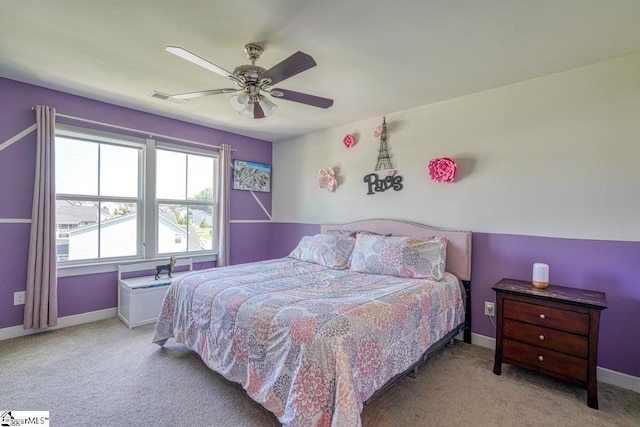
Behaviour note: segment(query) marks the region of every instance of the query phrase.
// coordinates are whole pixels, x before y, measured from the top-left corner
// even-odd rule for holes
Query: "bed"
[[[416,367],[463,330],[465,341],[470,342],[470,312],[471,232],[439,229],[413,223],[391,220],[367,220],[339,225],[322,225],[319,235],[303,237],[288,257],[233,266],[196,271],[175,279],[167,290],[152,341],[162,346],[171,338],[198,353],[207,366],[231,381],[241,384],[250,397],[272,413],[286,426],[359,426],[363,407],[402,377],[415,371]]]

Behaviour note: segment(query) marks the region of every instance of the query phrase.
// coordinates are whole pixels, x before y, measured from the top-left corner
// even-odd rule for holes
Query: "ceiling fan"
[[[180,47],[172,46],[167,46],[165,50],[184,59],[231,80],[236,84],[239,88],[223,88],[171,95],[171,98],[184,100],[211,95],[242,92],[231,97],[232,107],[240,114],[259,119],[270,115],[276,110],[277,105],[264,95],[265,93],[277,98],[309,105],[326,109],[333,105],[333,100],[295,91],[270,87],[317,65],[313,58],[307,54],[299,51],[267,70],[255,64],[263,52],[263,45],[256,43],[245,44],[245,50],[251,64],[237,66],[232,73]]]

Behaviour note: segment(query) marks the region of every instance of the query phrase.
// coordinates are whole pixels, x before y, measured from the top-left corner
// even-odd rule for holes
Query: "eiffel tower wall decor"
[[[375,168],[376,171],[383,169],[388,170],[392,170],[393,168],[388,151],[387,141],[386,120],[383,116],[383,122],[382,127],[380,131],[380,144],[378,156]],[[375,133],[379,133],[377,128]]]
[[[386,176],[381,177],[376,173],[367,174],[364,178],[364,182],[367,183],[368,189],[367,195],[371,195],[377,192],[383,192],[391,188],[396,191],[403,189],[402,176],[397,176],[392,164],[388,150],[387,139],[386,117],[383,117],[383,123],[376,128],[373,136],[380,137],[380,144],[378,156],[375,168],[375,171],[386,171]]]

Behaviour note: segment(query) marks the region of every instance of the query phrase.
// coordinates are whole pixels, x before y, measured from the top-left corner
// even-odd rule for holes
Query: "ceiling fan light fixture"
[[[249,100],[250,96],[246,92],[240,93],[242,94],[231,96],[230,100],[232,107],[239,113],[244,112],[247,108],[249,104]]]
[[[239,115],[254,118],[258,118],[267,117],[277,110],[277,105],[263,95],[258,95],[253,97],[244,91],[242,94],[232,96],[230,100],[232,107],[237,111]],[[262,113],[255,113],[255,103],[258,103]]]
[[[246,108],[243,110],[238,112],[239,115],[249,118],[253,118],[254,117],[253,108],[253,104],[251,103],[249,104],[247,104]]]
[[[264,96],[260,95],[260,100],[259,102],[263,110],[266,117],[270,116],[271,114],[277,110],[278,106],[274,103],[268,98]]]

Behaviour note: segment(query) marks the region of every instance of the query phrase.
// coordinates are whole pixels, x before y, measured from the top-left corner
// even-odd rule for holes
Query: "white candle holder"
[[[549,265],[542,263],[534,263],[533,268],[532,283],[534,287],[541,289],[546,289],[549,284]]]

